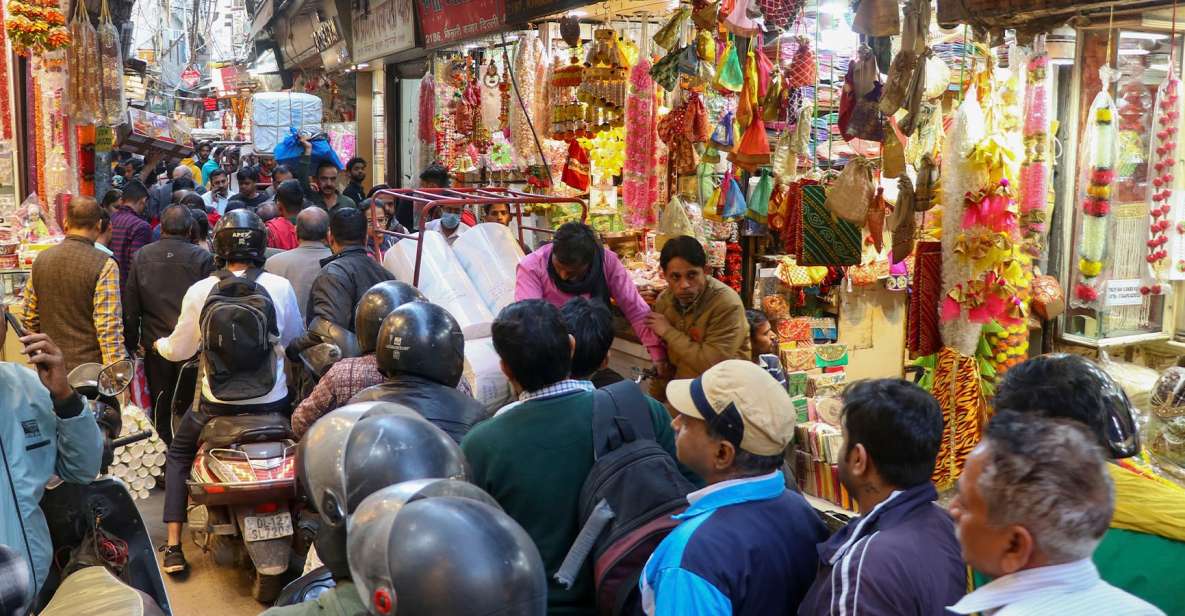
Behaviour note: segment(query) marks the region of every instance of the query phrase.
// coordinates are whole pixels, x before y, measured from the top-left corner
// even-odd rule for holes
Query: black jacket
[[[481,403],[457,390],[415,375],[400,375],[394,379],[362,390],[350,399],[349,403],[380,400],[404,405],[414,410],[446,433],[458,443],[473,426],[489,417],[489,412]]]
[[[393,275],[387,271],[361,246],[351,246],[339,253],[321,260],[322,269],[312,284],[306,314],[309,323],[317,316],[351,331],[355,329],[354,323],[355,309],[363,294],[377,283],[394,279]]]
[[[182,300],[186,292],[194,283],[207,277],[215,270],[212,256],[208,251],[185,240],[171,237],[165,237],[140,249],[133,259],[122,301],[126,346],[133,351],[142,339],[147,349],[156,339],[171,334],[180,314]]]
[[[322,269],[312,283],[305,313],[307,323],[318,317],[353,332],[355,328],[354,318],[356,307],[364,293],[377,283],[395,278],[376,262],[362,246],[352,246],[337,254],[321,260]],[[321,341],[313,334],[307,332],[287,345],[286,351],[289,358],[295,361],[304,350]]]

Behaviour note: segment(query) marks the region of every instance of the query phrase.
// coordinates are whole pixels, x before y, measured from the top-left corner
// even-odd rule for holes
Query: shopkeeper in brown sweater
[[[716,364],[729,359],[750,360],[751,347],[748,323],[743,302],[736,291],[706,273],[707,256],[702,245],[695,237],[679,236],[666,242],[660,253],[660,266],[668,288],[660,294],[645,323],[665,342],[670,369],[652,381],[651,396],[664,401],[666,384],[670,379],[691,379],[699,376]]]

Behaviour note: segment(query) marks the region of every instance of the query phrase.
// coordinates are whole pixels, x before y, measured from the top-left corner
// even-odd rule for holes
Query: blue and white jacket
[[[786,490],[783,474],[779,471],[767,475],[713,484],[688,496],[690,507],[676,518],[683,520],[658,546],[645,567],[640,582],[644,609],[649,616],[704,616],[737,615],[760,616],[793,614],[815,576],[817,564],[815,545],[826,537],[826,528],[801,495]]]
[[[797,614],[804,616],[937,616],[950,613],[945,609],[967,593],[967,572],[949,513],[934,502],[938,494],[932,483],[927,482],[902,491],[897,491],[866,514],[851,522],[818,547],[819,573]]]

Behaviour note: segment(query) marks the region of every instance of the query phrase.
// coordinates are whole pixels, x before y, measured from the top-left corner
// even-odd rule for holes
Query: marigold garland
[[[5,24],[5,28],[14,49],[18,54],[27,55],[34,53],[43,53],[64,48],[70,43],[70,35],[65,27],[66,19],[56,0],[10,0],[7,5],[8,17]]]

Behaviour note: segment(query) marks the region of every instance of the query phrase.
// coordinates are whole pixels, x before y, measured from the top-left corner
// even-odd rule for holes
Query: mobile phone
[[[5,320],[13,329],[16,333],[18,337],[24,337],[29,335],[17,317],[10,312],[6,307],[3,310]]]

